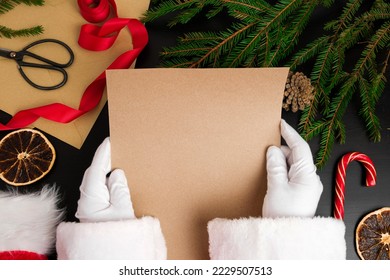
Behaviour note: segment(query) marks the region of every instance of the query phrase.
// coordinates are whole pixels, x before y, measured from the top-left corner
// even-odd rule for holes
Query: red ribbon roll
[[[80,9],[80,12],[84,19],[85,19],[89,22],[94,23],[98,23],[103,21],[108,18],[110,12],[110,8],[109,4],[111,4],[115,11],[116,16],[117,14],[115,1],[111,0],[107,1],[107,0],[103,1],[93,0],[78,0],[78,5]]]
[[[80,46],[86,49],[94,51],[100,51],[110,48],[114,43],[117,38],[120,31],[126,27],[129,29],[132,39],[133,45],[133,49],[122,54],[106,69],[126,69],[130,67],[147,44],[148,40],[148,35],[145,27],[138,19],[118,18],[116,5],[114,0],[103,0],[99,1],[89,0],[78,0],[81,14],[87,20],[91,22],[100,22],[106,20],[110,13],[110,5],[113,9],[114,17],[108,20],[101,26],[86,24],[81,27],[79,42]],[[104,71],[87,87],[81,99],[78,109],[75,109],[61,103],[54,103],[24,110],[17,112],[13,117],[6,125],[0,123],[0,130],[10,130],[22,128],[30,125],[39,118],[44,118],[55,122],[64,123],[68,123],[83,115],[96,107],[99,103],[103,95],[106,84],[106,75]]]
[[[343,156],[339,162],[337,167],[336,180],[336,187],[334,211],[334,217],[337,219],[344,219],[344,209],[345,193],[345,189],[346,169],[349,163],[356,160],[362,163],[366,170],[366,186],[370,187],[376,185],[376,171],[373,163],[371,159],[366,155],[361,153],[356,152],[352,152]]]

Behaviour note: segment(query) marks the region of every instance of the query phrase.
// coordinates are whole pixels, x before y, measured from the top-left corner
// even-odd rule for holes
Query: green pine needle
[[[318,136],[320,140],[320,146],[316,156],[316,163],[319,168],[323,167],[331,156],[332,149],[336,141],[344,144],[347,140],[343,117],[353,96],[357,95],[362,105],[359,114],[365,123],[369,138],[373,141],[381,141],[381,124],[375,112],[376,105],[385,88],[387,67],[389,63],[390,17],[390,5],[384,0],[373,0],[369,4],[361,0],[347,0],[342,3],[343,7],[340,12],[324,24],[322,32],[304,47],[297,48],[301,36],[312,18],[314,11],[320,6],[327,8],[341,3],[331,0],[281,0],[277,1],[253,0],[153,0],[155,6],[145,14],[144,21],[149,22],[170,14],[174,17],[167,25],[186,24],[196,17],[204,16],[210,18],[224,12],[233,19],[231,26],[225,30],[211,32],[194,32],[186,34],[180,38],[176,46],[165,48],[162,54],[163,66],[168,67],[263,67],[284,66],[287,60],[291,71],[310,64],[311,70],[308,74],[315,89],[314,101],[300,115],[299,130],[302,136],[309,141]],[[360,52],[359,59],[350,66],[349,54],[352,49]],[[348,68],[345,61],[349,62]]]
[[[43,33],[44,32],[44,28],[41,26],[37,26],[29,28],[23,29],[14,30],[4,26],[0,25],[0,38],[7,38],[9,39],[17,37],[25,37],[38,35]]]
[[[30,6],[32,5],[36,6],[40,6],[44,5],[44,0],[0,0],[0,14],[3,14],[13,9],[18,5],[21,4],[25,4]]]
[[[1,25],[0,26],[0,38],[7,38],[9,39],[17,37],[22,37],[33,36],[38,35],[43,33],[44,29],[40,25],[28,28],[17,29],[17,30]],[[30,6],[43,6],[46,2],[43,0],[0,0],[0,15],[6,13],[10,11],[20,4],[24,4]]]

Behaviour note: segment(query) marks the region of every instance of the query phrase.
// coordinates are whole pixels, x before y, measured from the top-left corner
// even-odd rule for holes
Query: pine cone
[[[310,79],[300,72],[292,73],[294,72],[289,72],[287,80],[284,94],[283,107],[286,111],[293,110],[291,111],[296,112],[299,110],[304,110],[305,107],[309,105],[314,98],[314,88],[311,84]]]

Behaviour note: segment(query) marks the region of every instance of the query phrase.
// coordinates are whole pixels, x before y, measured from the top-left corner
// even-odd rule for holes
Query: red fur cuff
[[[47,256],[33,252],[18,250],[16,251],[8,251],[0,252],[0,260],[47,260]]]

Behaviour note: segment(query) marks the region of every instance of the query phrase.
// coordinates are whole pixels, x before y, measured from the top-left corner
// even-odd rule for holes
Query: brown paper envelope
[[[46,38],[55,38],[63,41],[71,47],[75,54],[75,62],[66,70],[70,76],[66,85],[58,90],[50,91],[41,91],[30,86],[22,79],[14,61],[0,57],[0,82],[1,86],[0,97],[0,109],[12,115],[21,110],[53,103],[60,102],[77,109],[83,93],[88,85],[112,63],[119,55],[128,50],[132,49],[131,37],[127,29],[121,31],[119,36],[113,47],[105,51],[95,52],[82,49],[77,43],[81,25],[87,23],[80,14],[77,1],[61,0],[49,0],[41,7],[19,5],[13,10],[1,16],[1,24],[14,29],[42,25],[45,30],[43,35],[33,37],[8,39],[0,38],[0,47],[15,50],[19,50],[28,44],[36,40]],[[98,107],[75,121],[68,124],[61,124],[41,119],[35,122],[34,126],[77,148],[81,147],[98,116],[106,100],[106,93]],[[138,18],[145,12],[149,5],[149,0],[116,0],[119,17]],[[42,83],[47,85],[52,78],[51,74],[47,71],[39,71],[39,78]],[[53,57],[57,56],[55,49],[50,46],[46,50],[48,56]]]
[[[137,216],[151,215],[159,218],[167,243],[169,259],[208,259],[208,247],[207,222],[215,217],[234,218],[260,215],[266,188],[265,154],[268,146],[280,144],[280,128],[282,98],[288,72],[288,68],[271,68],[247,69],[140,69],[107,71],[107,82],[113,168],[123,168],[126,172],[135,210]]]

